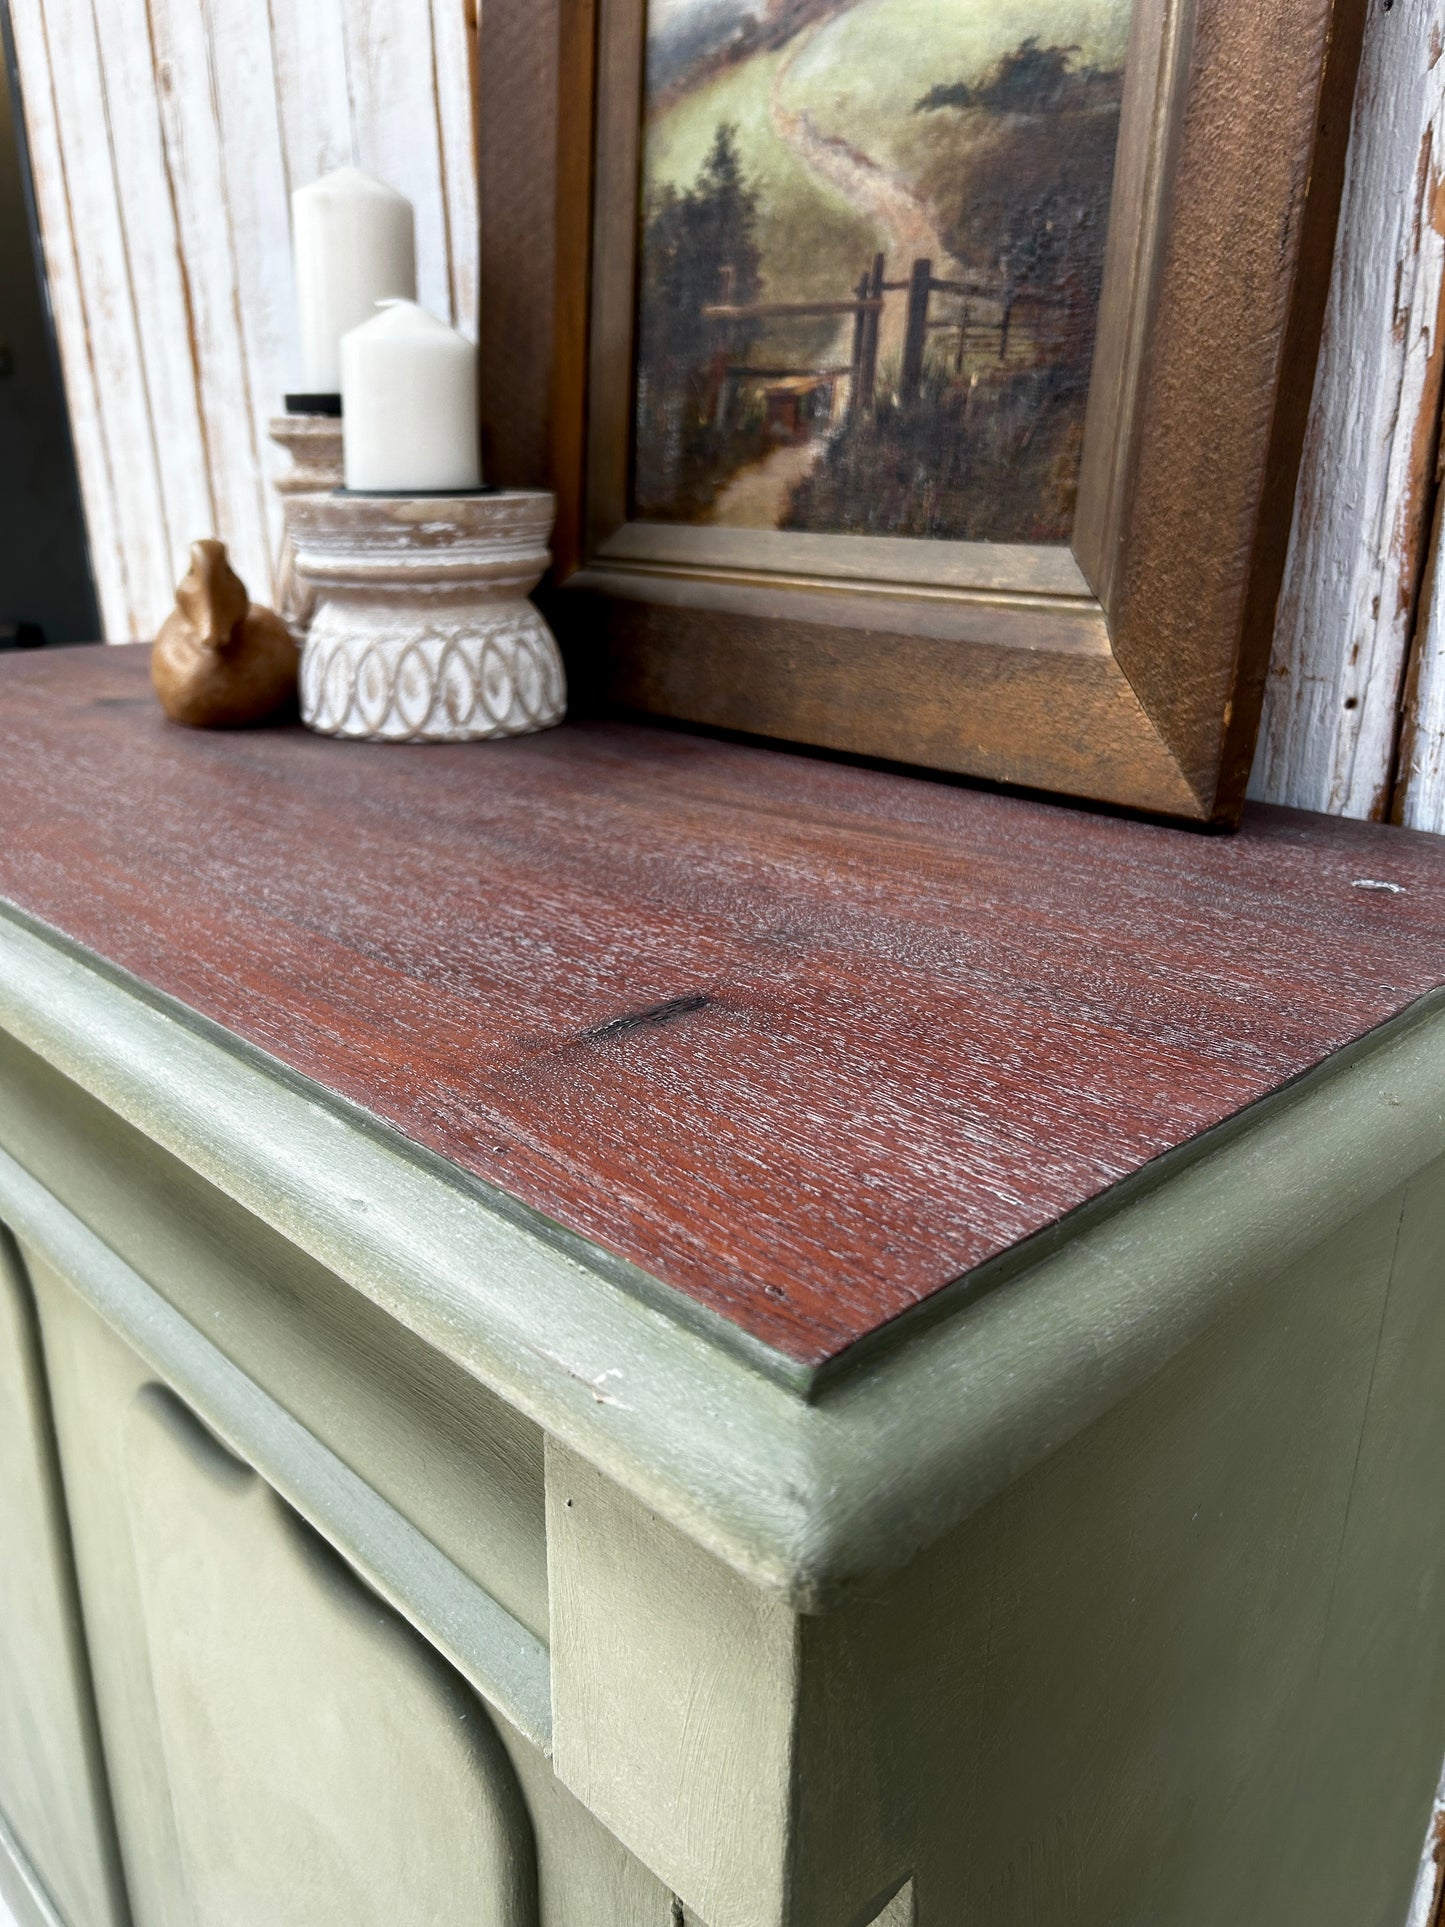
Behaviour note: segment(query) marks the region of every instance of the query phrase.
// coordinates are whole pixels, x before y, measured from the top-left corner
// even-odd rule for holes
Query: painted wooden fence
[[[113,639],[150,635],[168,606],[191,539],[220,532],[254,594],[268,594],[279,543],[279,505],[266,479],[283,459],[267,442],[266,423],[299,376],[289,241],[289,190],[340,164],[356,163],[398,186],[416,204],[419,299],[436,312],[474,333],[477,310],[478,221],[474,87],[476,0],[119,0],[9,0],[50,284],[105,633]]]
[[[288,234],[289,188],[349,159],[398,184],[417,204],[421,299],[468,329],[477,315],[476,0],[54,0],[10,0],[54,302],[106,630],[115,638],[152,632],[194,535],[220,529],[257,592],[267,587],[279,532],[265,422],[296,373]],[[1257,795],[1351,815],[1394,814],[1413,824],[1445,830],[1445,570],[1427,569],[1432,529],[1438,534],[1442,289],[1445,279],[1445,0],[1372,0],[1339,253],[1254,784]],[[519,182],[482,127],[483,159],[522,226],[549,218],[550,183]],[[486,330],[490,366],[523,383],[537,380],[534,343],[496,350],[509,325],[503,283]],[[496,0],[483,24],[505,39],[522,13]],[[550,98],[538,75],[535,108]]]

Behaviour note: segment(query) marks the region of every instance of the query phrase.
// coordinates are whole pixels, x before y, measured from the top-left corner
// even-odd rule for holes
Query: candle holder
[[[303,651],[300,682],[302,719],[316,731],[338,737],[389,742],[458,742],[530,733],[560,723],[565,712],[566,678],[555,638],[528,597],[547,567],[556,499],[546,491],[510,490],[441,496],[349,494],[343,490],[325,494],[295,492],[286,500],[298,582],[314,597],[315,609]]]
[[[268,436],[291,457],[291,469],[274,480],[287,516],[276,576],[275,607],[299,643],[303,639],[314,612],[314,594],[297,578],[291,524],[290,503],[299,496],[329,496],[343,481],[343,434],[339,402],[334,412],[299,405],[327,398],[287,395],[288,413],[271,419]]]

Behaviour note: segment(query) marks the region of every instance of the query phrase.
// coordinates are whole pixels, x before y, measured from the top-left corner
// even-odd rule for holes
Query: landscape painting
[[[632,514],[640,519],[822,533],[1018,543],[1065,543],[1073,525],[1122,93],[1131,0],[649,0],[632,465]]]

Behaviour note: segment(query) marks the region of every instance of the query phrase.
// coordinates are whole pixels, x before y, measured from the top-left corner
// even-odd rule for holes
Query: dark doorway
[[[96,640],[100,632],[68,421],[43,278],[6,4],[0,0],[0,25],[5,71],[0,78],[0,648]]]

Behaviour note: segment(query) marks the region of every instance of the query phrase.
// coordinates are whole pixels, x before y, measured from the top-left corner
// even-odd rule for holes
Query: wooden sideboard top
[[[338,744],[289,726],[220,735],[165,724],[149,693],[146,651],[82,649],[0,657],[0,897],[495,1186],[670,1284],[802,1364],[820,1365],[943,1287],[1319,1063],[1445,980],[1445,839],[1275,809],[1253,809],[1230,839],[660,729],[592,722],[509,743],[420,749]]]

